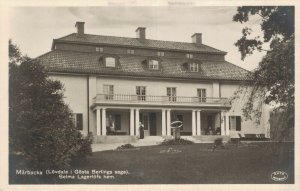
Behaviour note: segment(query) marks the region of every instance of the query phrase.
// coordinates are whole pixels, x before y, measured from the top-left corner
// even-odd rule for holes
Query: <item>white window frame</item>
[[[186,53],[186,58],[191,59],[193,58],[193,54],[189,53],[187,55]]]
[[[206,102],[207,94],[207,92],[205,88],[199,88],[197,89],[197,93],[199,100],[199,102]]]
[[[149,64],[148,68],[149,66],[149,69],[154,70],[158,70],[159,68],[159,61],[155,60],[149,60],[148,66]]]
[[[134,49],[127,49],[127,54],[134,54],[135,53]]]
[[[146,86],[136,86],[136,91],[137,99],[141,101],[145,101],[146,99]]]
[[[157,54],[158,56],[163,57],[165,56],[165,53],[162,51],[158,51]]]
[[[198,64],[196,63],[189,63],[189,71],[194,72],[198,72]]]
[[[108,67],[115,68],[116,66],[116,58],[112,57],[105,57],[105,66]],[[110,61],[107,59],[112,59]],[[114,61],[114,63],[111,62]]]
[[[169,101],[172,102],[176,102],[177,92],[176,87],[167,87],[167,96],[169,97]]]
[[[106,100],[113,100],[114,92],[114,85],[107,84],[103,84],[103,93]]]
[[[96,47],[96,52],[103,52],[103,47]]]

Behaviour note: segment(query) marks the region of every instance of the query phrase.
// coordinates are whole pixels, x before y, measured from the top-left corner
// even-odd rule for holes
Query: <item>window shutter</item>
[[[236,116],[236,129],[237,131],[241,131],[241,116]]]
[[[76,125],[77,129],[79,130],[83,130],[83,115],[81,114],[76,114],[76,120],[77,118]]]

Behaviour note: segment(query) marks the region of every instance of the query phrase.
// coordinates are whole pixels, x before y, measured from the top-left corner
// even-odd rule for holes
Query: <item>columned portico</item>
[[[96,109],[96,131],[97,135],[101,135],[101,111],[98,107],[98,109]]]
[[[196,118],[197,120],[197,128],[196,135],[199,136],[201,135],[201,110],[198,110],[197,113],[196,117],[197,116]]]
[[[132,108],[130,108],[130,135],[133,136],[134,136],[134,109]]]
[[[166,134],[166,112],[165,111],[167,110],[163,109],[162,110],[162,126],[161,124],[162,128],[162,136],[165,136]]]
[[[221,117],[220,121],[221,119],[221,135],[225,135],[226,134],[225,129],[226,123],[225,125],[226,121],[225,117],[227,117],[224,115],[224,111],[221,111],[220,113]]]
[[[192,135],[195,136],[196,134],[196,118],[195,113],[196,115],[195,110],[192,110]]]
[[[139,109],[136,109],[135,112],[135,135],[138,136],[139,136],[139,121],[140,123],[139,114]]]
[[[225,127],[226,131],[225,129],[225,135],[230,135],[229,122],[229,116],[228,111],[225,115],[225,124],[226,122]]]
[[[170,127],[171,123],[171,118],[170,111],[172,110],[168,109],[167,112],[166,118],[166,122],[167,128],[166,126],[167,131],[167,135],[170,136],[171,134],[171,125]]]
[[[102,108],[102,135],[106,135],[106,108]]]

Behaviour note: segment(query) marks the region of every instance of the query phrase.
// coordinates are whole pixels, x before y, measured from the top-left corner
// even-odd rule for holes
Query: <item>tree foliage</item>
[[[253,54],[254,50],[263,51],[262,45],[269,45],[269,50],[264,50],[266,54],[259,63],[259,66],[250,74],[251,82],[239,90],[236,95],[243,92],[247,98],[247,101],[243,108],[244,114],[247,118],[256,117],[254,118],[259,119],[261,115],[261,108],[262,104],[273,104],[280,110],[286,121],[282,125],[285,127],[294,127],[294,91],[295,78],[294,74],[295,66],[295,60],[294,56],[295,52],[294,33],[294,7],[286,6],[271,6],[247,7],[238,7],[237,12],[233,17],[233,21],[243,23],[247,23],[251,17],[256,17],[260,18],[260,25],[263,33],[263,37],[256,36],[251,38],[252,31],[251,28],[245,27],[242,31],[242,36],[235,44],[240,51],[242,60],[247,56]]]
[[[10,42],[9,76],[9,145],[11,154],[21,154],[27,163],[28,167],[43,169],[44,168],[65,168],[69,166],[72,160],[79,154],[85,156],[91,153],[89,140],[83,138],[79,131],[75,128],[72,119],[72,112],[63,101],[63,85],[58,81],[50,79],[44,69],[37,61],[28,59],[23,57],[18,47]],[[21,64],[15,64],[21,61]],[[85,151],[81,151],[84,147]]]

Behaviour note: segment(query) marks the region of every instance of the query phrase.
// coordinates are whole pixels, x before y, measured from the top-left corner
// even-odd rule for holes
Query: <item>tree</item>
[[[9,47],[10,49],[9,70],[9,144],[10,154],[16,154],[21,155],[26,162],[27,167],[40,169],[49,168],[67,168],[75,157],[79,155],[84,156],[91,154],[90,143],[90,139],[84,139],[79,131],[75,127],[72,120],[72,112],[63,101],[63,85],[58,81],[50,79],[45,71],[38,61],[23,57],[17,46],[12,44],[10,40]],[[16,64],[21,61],[21,64]]]
[[[251,82],[246,85],[236,93],[237,95],[243,92],[249,98],[243,108],[243,113],[246,118],[254,118],[259,119],[261,115],[261,108],[262,104],[272,104],[276,106],[276,110],[281,111],[282,123],[277,125],[282,126],[282,133],[286,133],[288,131],[287,127],[294,128],[294,90],[295,79],[294,75],[295,65],[294,51],[295,53],[294,32],[294,7],[288,6],[259,6],[251,7],[247,6],[243,7],[238,7],[237,12],[233,17],[233,21],[243,23],[247,23],[251,17],[258,17],[260,22],[261,30],[263,33],[263,37],[257,36],[253,37],[253,32],[251,28],[245,27],[242,31],[242,36],[235,44],[238,48],[241,54],[241,59],[244,60],[246,56],[253,54],[255,50],[260,51],[266,51],[266,55],[261,60],[258,67],[250,74]],[[262,47],[268,45],[269,46],[268,50]]]

